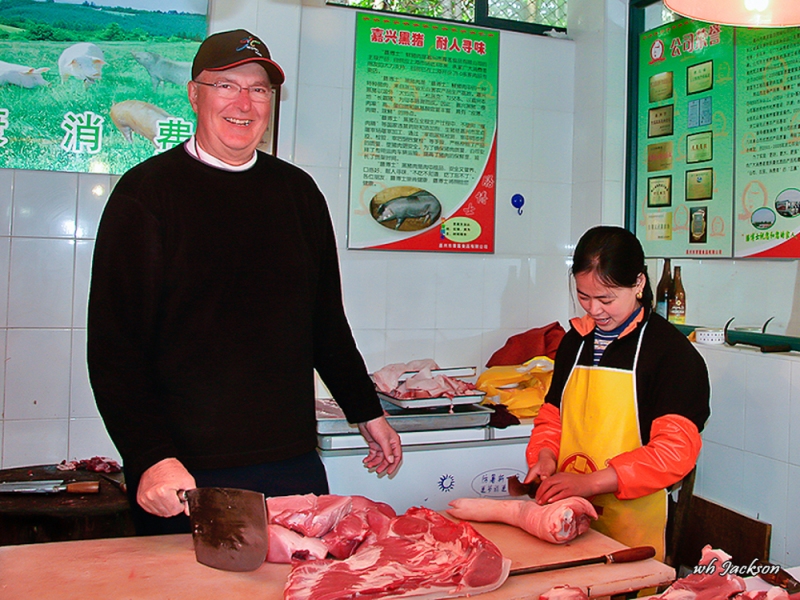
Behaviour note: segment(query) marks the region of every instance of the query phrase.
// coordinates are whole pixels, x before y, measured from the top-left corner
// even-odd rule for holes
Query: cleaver
[[[182,501],[188,502],[194,548],[197,562],[214,568],[230,571],[251,571],[260,567],[266,559],[268,548],[266,505],[264,494],[252,491],[230,488],[197,488],[189,490],[179,490],[178,494]]]

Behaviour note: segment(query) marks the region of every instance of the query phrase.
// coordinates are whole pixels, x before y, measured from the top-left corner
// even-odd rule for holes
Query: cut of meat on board
[[[497,547],[467,523],[455,523],[428,508],[414,507],[401,516],[392,519],[384,535],[380,536],[371,533],[347,560],[295,561],[287,582],[284,595],[284,600],[331,600],[393,598],[413,598],[430,600],[484,593],[500,587],[508,576],[511,561],[504,558]]]
[[[574,496],[542,506],[532,500],[499,500],[483,498],[460,498],[450,503],[451,508],[446,511],[454,517],[465,520],[485,522],[499,522],[518,527],[542,540],[553,543],[566,543],[588,530],[593,519],[597,519],[597,514],[593,506],[585,498]]]
[[[304,536],[279,525],[272,524],[267,526],[268,534],[268,547],[267,562],[276,563],[291,563],[292,559],[325,559],[329,551],[326,544],[318,538]]]
[[[676,580],[659,598],[663,600],[723,600],[736,597],[747,589],[745,582],[741,577],[731,574],[723,574],[723,564],[731,560],[731,556],[720,550],[716,550],[707,545],[702,550],[700,562],[694,572],[685,577]]]
[[[352,508],[352,501],[350,496],[325,495],[317,496],[313,494],[298,496],[273,497],[267,498],[267,507],[269,523],[280,525],[303,535],[313,537],[321,537],[330,531],[345,515],[349,514]]]
[[[538,600],[589,600],[589,598],[581,588],[565,585],[561,586],[557,586],[540,595]]]

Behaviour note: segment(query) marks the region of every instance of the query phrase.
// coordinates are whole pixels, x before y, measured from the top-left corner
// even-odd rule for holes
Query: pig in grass
[[[30,89],[39,86],[45,86],[49,85],[42,76],[43,72],[48,72],[49,68],[36,68],[0,61],[0,86],[9,85],[16,85],[20,87]]]
[[[154,92],[160,83],[165,82],[169,82],[181,86],[185,86],[191,78],[191,63],[174,61],[163,57],[161,55],[147,51],[133,51],[132,54],[135,60],[139,63],[147,70],[151,77]]]
[[[136,100],[129,100],[111,105],[110,114],[112,121],[128,142],[132,142],[132,134],[136,133],[146,138],[158,149],[155,138],[158,134],[158,121],[169,119],[170,115],[162,109],[152,104]]]
[[[71,76],[83,81],[85,89],[101,78],[103,66],[106,64],[102,50],[93,43],[84,42],[72,45],[63,51],[58,60],[59,73],[62,83],[66,82]]]
[[[382,223],[396,219],[394,229],[398,230],[406,219],[422,219],[422,225],[427,226],[434,222],[439,216],[441,212],[441,206],[437,198],[424,189],[409,195],[396,197],[380,205],[377,209],[377,222]]]

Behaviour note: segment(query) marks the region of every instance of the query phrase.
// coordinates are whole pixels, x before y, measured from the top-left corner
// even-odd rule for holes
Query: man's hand
[[[152,514],[163,517],[171,517],[183,512],[188,515],[188,503],[182,503],[177,495],[178,490],[187,490],[196,488],[196,483],[194,478],[176,458],[167,458],[148,468],[142,475],[137,491],[137,503],[146,511]]]
[[[358,424],[359,430],[368,444],[369,450],[367,457],[363,461],[368,468],[374,469],[380,474],[384,472],[390,475],[396,471],[402,459],[402,450],[399,436],[384,417],[382,416],[372,420]]]

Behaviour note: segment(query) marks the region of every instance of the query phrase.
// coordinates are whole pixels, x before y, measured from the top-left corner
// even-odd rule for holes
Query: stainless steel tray
[[[446,396],[406,399],[401,399],[395,398],[388,394],[378,391],[377,393],[380,399],[385,402],[390,403],[404,409],[412,409],[455,406],[460,405],[478,404],[484,400],[485,392],[453,397],[451,398]]]
[[[452,405],[452,411],[450,405],[427,408],[404,409],[381,399],[381,403],[387,415],[387,419],[394,429],[399,432],[437,430],[484,426],[488,424],[491,415],[494,411],[489,407],[473,404]],[[342,411],[334,401],[326,399],[317,399],[317,433],[322,434],[347,434],[358,433],[357,427],[348,423]],[[472,396],[474,402],[479,402],[482,396]]]

